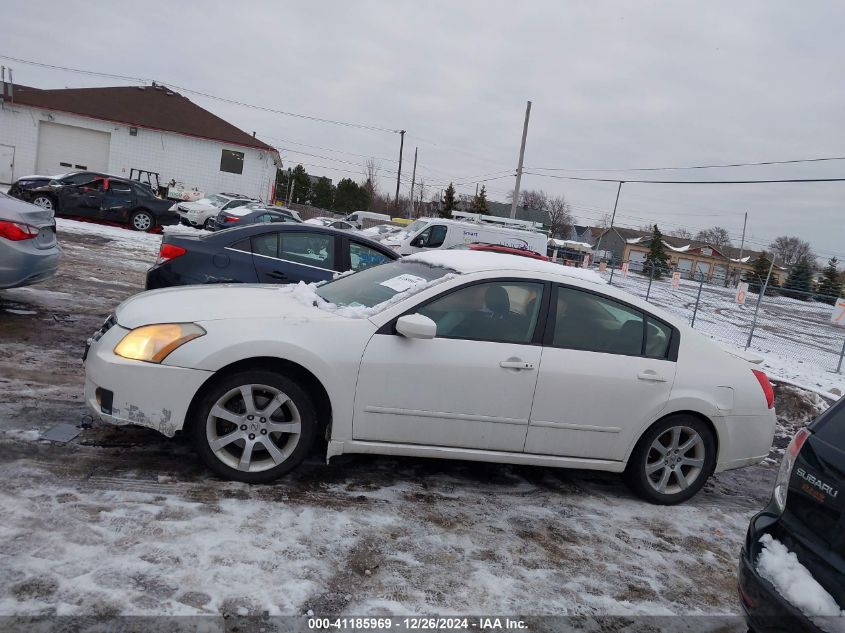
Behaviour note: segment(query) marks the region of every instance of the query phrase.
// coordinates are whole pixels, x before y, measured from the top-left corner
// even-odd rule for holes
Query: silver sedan
[[[30,204],[0,193],[0,289],[31,285],[45,280],[55,275],[58,266],[60,254],[56,236],[56,226],[53,211]]]

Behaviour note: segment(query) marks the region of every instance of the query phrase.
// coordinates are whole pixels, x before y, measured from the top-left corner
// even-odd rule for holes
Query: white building
[[[4,83],[0,111],[0,183],[7,184],[22,176],[34,174],[53,175],[76,170],[98,171],[128,178],[134,168],[158,173],[162,187],[172,180],[207,193],[235,192],[270,201],[281,160],[277,150],[163,86],[113,87],[45,90]]]

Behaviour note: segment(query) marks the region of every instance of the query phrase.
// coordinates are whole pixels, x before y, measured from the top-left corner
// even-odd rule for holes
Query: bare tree
[[[523,208],[547,210],[549,205],[550,198],[546,192],[539,190],[525,190],[520,193],[520,204]]]
[[[564,196],[559,196],[547,198],[547,205],[545,209],[548,213],[549,219],[550,233],[552,237],[561,237],[568,239],[575,220],[571,214],[570,207]]]
[[[773,241],[769,246],[776,258],[780,260],[785,266],[792,266],[802,259],[806,258],[814,267],[816,264],[816,255],[813,251],[811,245],[807,242],[795,236],[780,236]]]
[[[695,239],[699,241],[704,242],[719,249],[726,249],[731,247],[732,245],[728,231],[722,227],[717,226],[708,229],[699,231],[695,236]]]
[[[378,173],[380,169],[379,163],[373,158],[369,158],[363,165],[363,171],[364,181],[362,185],[367,192],[370,201],[368,210],[373,210],[379,208],[383,208],[379,199],[380,194],[378,184]]]
[[[688,230],[684,228],[677,228],[667,232],[667,235],[684,239],[689,239],[690,241],[693,237],[692,233]]]

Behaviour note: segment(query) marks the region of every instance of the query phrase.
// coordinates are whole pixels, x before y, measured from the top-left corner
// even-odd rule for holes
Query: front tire
[[[132,229],[143,232],[151,230],[155,225],[155,220],[150,212],[141,210],[136,212],[131,215],[129,224]]]
[[[708,424],[696,417],[688,414],[675,414],[658,421],[640,438],[629,460],[625,473],[626,480],[635,493],[650,502],[662,505],[672,505],[684,502],[695,495],[714,471],[716,462],[716,443],[714,435]]]
[[[212,231],[214,230],[214,220],[211,218],[209,218],[205,220],[203,227],[205,230]]]
[[[53,200],[50,196],[41,194],[34,197],[31,201],[31,203],[44,209],[54,211],[55,209],[55,205]]]
[[[309,453],[317,434],[317,423],[314,405],[308,393],[294,381],[275,372],[264,370],[247,370],[226,377],[214,383],[203,395],[195,410],[191,425],[194,446],[201,459],[210,469],[223,478],[248,483],[267,483],[279,478],[300,464]]]

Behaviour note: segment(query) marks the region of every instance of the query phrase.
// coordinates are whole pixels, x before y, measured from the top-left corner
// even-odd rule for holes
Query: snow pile
[[[845,617],[845,611],[841,610],[832,596],[815,580],[811,574],[798,560],[797,556],[789,551],[784,545],[768,533],[759,538],[764,547],[757,561],[757,570],[761,576],[773,584],[779,594],[809,617],[818,616],[832,616]]]
[[[305,305],[318,307],[323,310],[343,317],[360,319],[367,318],[384,310],[425,289],[454,278],[455,274],[447,274],[432,280],[423,280],[419,283],[410,284],[406,289],[394,295],[389,299],[373,306],[355,305],[340,306],[326,301],[316,293],[317,284],[306,284],[300,281],[297,285],[291,285],[280,288],[280,292],[290,292],[294,298]]]

